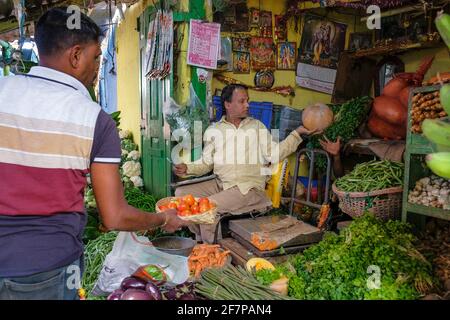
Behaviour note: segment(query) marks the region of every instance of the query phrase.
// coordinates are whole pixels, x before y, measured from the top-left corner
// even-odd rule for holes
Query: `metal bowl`
[[[158,238],[151,240],[155,248],[166,253],[188,257],[196,244],[196,241],[190,238],[181,237],[175,236],[165,236]]]

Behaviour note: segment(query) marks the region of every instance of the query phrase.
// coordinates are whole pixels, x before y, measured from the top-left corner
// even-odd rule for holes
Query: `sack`
[[[134,233],[130,232],[119,232],[119,233],[114,243],[112,251],[106,256],[103,266],[92,293],[95,296],[102,296],[107,295],[120,287],[122,280],[132,274],[141,266],[151,264],[157,265],[163,268],[166,272],[168,284],[178,285],[185,282],[189,276],[188,261],[187,257],[169,254],[156,249],[146,237],[138,236]]]

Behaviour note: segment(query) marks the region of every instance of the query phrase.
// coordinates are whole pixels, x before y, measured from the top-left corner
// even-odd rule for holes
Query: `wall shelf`
[[[371,48],[354,51],[346,51],[351,58],[358,58],[374,56],[390,55],[404,52],[416,49],[428,49],[435,48],[444,47],[443,41],[431,41],[429,42],[416,43],[402,44],[398,44],[392,43],[394,44],[384,46]]]

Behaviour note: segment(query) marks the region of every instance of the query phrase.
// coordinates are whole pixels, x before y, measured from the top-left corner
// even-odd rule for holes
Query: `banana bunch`
[[[450,15],[443,12],[443,10],[439,12],[438,13],[435,22],[437,29],[439,32],[443,40],[447,45],[450,49]]]
[[[422,130],[425,136],[435,145],[436,153],[427,155],[426,162],[429,168],[436,174],[442,177],[450,179],[450,118],[446,118],[442,119],[427,119],[422,122]]]
[[[426,156],[426,162],[429,168],[436,174],[445,178],[450,178],[450,121],[448,117],[444,119],[427,119],[422,122],[422,130],[424,134],[429,140],[435,144],[437,152]],[[450,15],[440,12],[439,12],[436,18],[435,23],[442,38],[449,48],[450,50]],[[442,87],[440,91],[440,96],[441,104],[445,112],[450,116],[450,83]]]

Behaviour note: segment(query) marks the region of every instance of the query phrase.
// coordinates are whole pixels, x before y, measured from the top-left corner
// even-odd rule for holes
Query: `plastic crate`
[[[279,137],[280,141],[285,139],[290,133],[301,125],[301,120],[297,120],[287,119],[280,118]]]
[[[302,110],[300,110],[292,108],[286,106],[281,110],[280,117],[282,120],[285,119],[292,120],[301,121],[302,117]]]
[[[266,127],[270,130],[272,118],[272,108],[273,104],[270,102],[253,102],[253,101],[249,103],[249,112],[250,116],[263,122]],[[223,109],[221,103],[221,98],[218,96],[213,96],[213,105],[215,109],[215,118],[217,122],[222,118],[223,114]]]
[[[261,121],[266,127],[266,128],[270,130],[272,117],[272,108],[273,104],[270,102],[250,102],[249,105],[249,113],[252,117]]]
[[[215,117],[216,121],[218,121],[222,118],[223,114],[223,110],[221,102],[221,97],[219,96],[213,96],[213,105],[215,108]]]
[[[272,114],[271,129],[279,129],[280,127],[281,112],[284,107],[279,105],[273,105]]]

